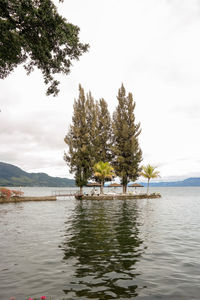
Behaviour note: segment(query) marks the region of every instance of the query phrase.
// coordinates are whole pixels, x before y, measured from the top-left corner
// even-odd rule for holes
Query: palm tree
[[[103,194],[103,189],[104,183],[106,178],[111,179],[115,176],[114,170],[112,166],[107,162],[103,163],[105,162],[99,161],[101,162],[96,163],[93,168],[94,172],[94,176],[99,178],[101,185],[100,189],[100,193]]]
[[[147,178],[148,182],[147,189],[147,196],[149,192],[149,183],[150,179],[160,177],[159,172],[160,171],[155,171],[156,167],[152,166],[149,163],[147,166],[143,166],[142,169],[143,171],[139,174],[142,176],[146,178]]]

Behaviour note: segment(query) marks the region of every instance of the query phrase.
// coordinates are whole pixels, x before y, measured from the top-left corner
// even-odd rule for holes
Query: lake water
[[[45,295],[53,299],[146,299],[151,300],[160,299],[181,300],[200,299],[200,187],[193,188],[156,188],[150,190],[161,192],[163,198],[147,200],[79,201],[72,198],[67,200],[59,200],[55,202],[29,202],[4,204],[0,205],[0,300],[7,300],[13,296],[18,300]],[[28,195],[48,195],[57,188],[26,188],[24,192]]]

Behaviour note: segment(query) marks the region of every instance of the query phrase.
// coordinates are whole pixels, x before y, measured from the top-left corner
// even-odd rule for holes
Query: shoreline
[[[148,195],[146,194],[140,194],[136,195],[124,194],[119,194],[111,195],[107,194],[97,195],[77,195],[74,197],[78,200],[124,200],[141,199],[152,199],[161,198],[161,194],[157,193],[153,193]]]
[[[112,194],[92,195],[82,195],[78,194],[76,195],[72,195],[74,196],[76,200],[124,200],[144,199],[154,199],[161,198],[161,194],[157,193],[153,193],[148,195],[146,194],[130,195],[132,194]],[[20,196],[22,197],[12,197],[9,199],[7,199],[0,197],[0,204],[9,203],[15,203],[31,201],[55,201],[57,200],[57,196],[42,196],[26,197]]]
[[[56,196],[47,196],[31,197],[25,197],[21,196],[23,197],[12,197],[9,199],[1,198],[0,196],[0,204],[7,203],[15,203],[19,202],[34,201],[55,201],[57,200]]]

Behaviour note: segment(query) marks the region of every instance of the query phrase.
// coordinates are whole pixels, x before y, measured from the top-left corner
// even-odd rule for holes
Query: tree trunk
[[[80,186],[80,195],[83,195],[83,188],[84,187]]]
[[[126,194],[127,190],[127,185],[123,185],[123,194]]]
[[[149,193],[149,183],[150,179],[148,179],[147,190],[147,196]]]
[[[100,190],[100,194],[103,194],[103,190],[104,182],[101,182]]]

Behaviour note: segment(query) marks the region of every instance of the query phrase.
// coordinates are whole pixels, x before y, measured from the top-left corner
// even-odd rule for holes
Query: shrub
[[[16,190],[12,190],[11,193],[12,191],[12,196],[17,197],[23,196],[24,194],[24,192]]]
[[[12,191],[6,188],[0,188],[0,196],[3,198],[7,200],[8,198],[9,200],[12,194]]]

